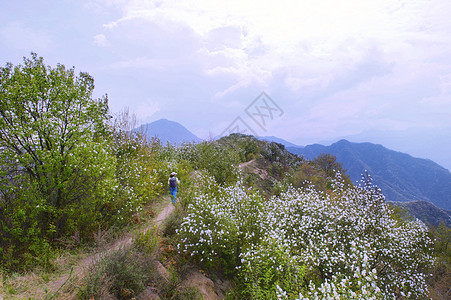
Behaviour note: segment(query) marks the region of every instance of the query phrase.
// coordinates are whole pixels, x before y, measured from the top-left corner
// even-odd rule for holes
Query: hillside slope
[[[370,143],[352,143],[346,140],[342,140],[329,146],[325,146],[316,144],[307,146],[303,148],[288,147],[288,150],[295,154],[302,155],[308,159],[312,159],[322,153],[329,153],[336,156],[338,161],[341,162],[354,182],[359,181],[362,173],[366,170],[372,175],[375,184],[381,188],[388,201],[399,201],[403,202],[407,201],[422,200],[431,202],[441,208],[451,210],[451,174],[448,170],[429,160],[416,158],[404,153],[394,151],[386,148],[381,145],[377,145]]]
[[[446,226],[451,227],[451,211],[442,209],[436,206],[430,202],[424,201],[418,200],[420,201],[398,202],[388,202],[405,209],[409,212],[410,215],[423,221],[426,225],[437,227],[442,220]]]

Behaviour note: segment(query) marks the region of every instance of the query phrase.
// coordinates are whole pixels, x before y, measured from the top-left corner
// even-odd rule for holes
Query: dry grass
[[[3,299],[75,299],[77,290],[83,283],[86,276],[89,272],[91,266],[110,253],[116,251],[120,248],[131,244],[134,236],[141,232],[147,231],[152,226],[159,226],[166,216],[172,212],[173,206],[169,203],[169,196],[164,196],[162,201],[148,206],[140,217],[143,222],[125,229],[119,237],[113,238],[110,230],[99,230],[94,237],[97,248],[94,249],[82,250],[76,253],[67,251],[63,252],[54,262],[54,268],[53,272],[47,272],[40,268],[37,268],[24,274],[16,274],[4,275],[3,281],[3,285],[0,289],[0,296],[3,295]]]
[[[2,292],[4,299],[47,299],[52,298],[50,294],[54,293],[51,286],[52,282],[57,281],[62,278],[68,278],[70,273],[73,281],[74,277],[70,270],[75,266],[77,262],[83,259],[89,255],[88,253],[72,253],[66,252],[59,256],[54,263],[55,267],[54,272],[47,272],[41,268],[37,268],[24,274],[20,274],[14,273],[4,277]]]

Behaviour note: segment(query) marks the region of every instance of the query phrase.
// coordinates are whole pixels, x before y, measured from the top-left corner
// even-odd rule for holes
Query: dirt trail
[[[255,161],[255,159],[253,159],[247,162],[244,162],[239,164],[240,169],[243,169],[248,166],[254,163]]]
[[[129,245],[132,243],[134,234],[130,233],[111,244],[101,251],[88,256],[78,262],[72,267],[72,271],[70,271],[47,283],[46,286],[47,291],[51,293],[56,293],[64,285],[69,284],[65,282],[67,282],[70,277],[75,278],[83,278],[89,267],[103,257],[104,257],[111,253]],[[166,218],[173,212],[175,208],[173,204],[169,202],[163,209],[154,220],[145,227],[140,230],[141,232],[145,232],[151,229],[152,226],[156,225],[159,227]],[[42,295],[44,291],[41,292],[37,291],[37,293]]]
[[[164,207],[164,208],[155,219],[153,222],[153,224],[157,225],[159,227],[166,218],[173,212],[175,208],[173,204],[171,203],[170,203]],[[146,231],[150,228],[152,224],[145,228]]]
[[[258,167],[258,164],[256,159],[253,159],[249,161],[244,163],[241,163],[239,166],[242,171],[246,171],[248,173],[253,173],[257,175],[262,179],[264,180],[270,177],[268,174],[268,172],[263,168]]]

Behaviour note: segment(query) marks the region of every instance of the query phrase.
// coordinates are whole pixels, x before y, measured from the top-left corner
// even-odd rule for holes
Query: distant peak
[[[164,119],[160,119],[152,122],[149,124],[162,123],[178,123],[174,121],[173,121],[163,118]]]
[[[352,142],[349,142],[349,141],[345,139],[342,139],[338,141],[337,140],[336,144],[349,144]]]
[[[149,139],[153,137],[158,137],[163,144],[169,142],[173,144],[180,144],[184,142],[201,142],[202,140],[196,136],[181,124],[177,122],[166,119],[160,119],[147,124],[141,125],[141,127],[146,129],[147,135]]]

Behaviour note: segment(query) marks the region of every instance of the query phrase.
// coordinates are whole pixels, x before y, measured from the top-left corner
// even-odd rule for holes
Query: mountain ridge
[[[402,202],[396,202],[389,201],[388,203],[395,205],[404,209],[412,216],[421,220],[428,225],[436,227],[443,221],[447,227],[451,227],[451,211],[449,210],[442,209],[438,207],[432,203],[427,201],[417,200],[416,201]]]
[[[402,152],[407,153],[415,157],[424,158],[428,158],[451,171],[451,160],[447,152],[440,149],[449,149],[451,146],[451,127],[446,127],[444,128],[431,129],[411,128],[400,131],[389,131],[379,130],[365,131],[358,134],[344,136],[319,143],[326,145],[330,145],[342,139],[345,139],[351,142],[360,143],[369,141],[375,144],[381,144],[390,149],[395,149]]]
[[[273,136],[258,136],[257,139],[266,141],[271,142],[275,142],[283,145],[286,147],[297,147],[302,148],[305,146],[302,146],[292,143],[281,138],[280,138]]]
[[[363,174],[366,169],[373,178],[375,184],[378,185],[386,196],[388,201],[398,201],[402,202],[420,200],[431,202],[440,207],[446,209],[451,209],[451,174],[447,169],[428,159],[416,158],[408,154],[388,149],[379,144],[373,144],[368,142],[362,143],[353,143],[343,139],[329,146],[317,144],[309,145],[302,148],[288,147],[287,149],[296,154],[301,155],[308,159],[312,159],[322,153],[329,153],[337,157],[337,161],[341,162],[354,182],[360,181],[362,172]]]

